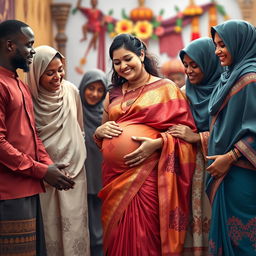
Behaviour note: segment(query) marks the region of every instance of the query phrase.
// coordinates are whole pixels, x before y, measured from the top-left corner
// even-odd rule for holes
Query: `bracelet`
[[[228,152],[228,155],[232,161],[233,163],[235,161],[236,163],[237,160],[235,156],[232,151],[232,150]]]
[[[236,157],[236,162],[239,158],[239,157],[235,149],[232,149],[232,151],[235,157]]]

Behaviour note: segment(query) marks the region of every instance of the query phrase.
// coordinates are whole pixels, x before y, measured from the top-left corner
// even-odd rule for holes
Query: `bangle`
[[[228,152],[228,154],[230,158],[232,161],[233,162],[237,161],[236,157],[235,156],[232,151],[232,150]]]
[[[232,151],[235,157],[236,157],[236,162],[239,158],[239,157],[235,149],[232,149]]]

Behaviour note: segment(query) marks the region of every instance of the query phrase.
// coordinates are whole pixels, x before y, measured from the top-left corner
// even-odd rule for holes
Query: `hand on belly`
[[[141,143],[133,140],[131,136],[141,137],[145,137],[156,138],[159,132],[156,130],[146,125],[142,124],[119,124],[123,131],[118,137],[114,137],[111,139],[103,139],[102,150],[104,161],[109,162],[110,164],[115,166],[126,167],[125,162],[124,156],[132,152],[138,148]]]

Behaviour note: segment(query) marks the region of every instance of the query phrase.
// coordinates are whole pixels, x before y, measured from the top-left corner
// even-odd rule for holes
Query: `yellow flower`
[[[113,38],[118,34],[115,32],[111,32],[110,35],[111,38]]]
[[[137,37],[141,39],[147,39],[152,36],[153,30],[153,25],[147,21],[140,21],[136,22],[136,23],[134,27],[134,32]]]
[[[175,26],[174,30],[176,33],[180,33],[182,29],[180,26]]]
[[[115,31],[117,34],[126,33],[132,33],[133,27],[133,22],[129,20],[125,19],[121,20],[117,22],[115,27]]]

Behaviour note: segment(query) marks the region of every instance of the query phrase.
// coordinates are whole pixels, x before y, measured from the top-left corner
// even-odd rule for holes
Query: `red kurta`
[[[48,165],[53,163],[52,162],[36,132],[35,125],[32,100],[29,90],[25,84],[18,78],[17,74],[0,66],[0,200],[12,199],[25,197],[37,194],[44,191],[42,179],[47,171]]]

